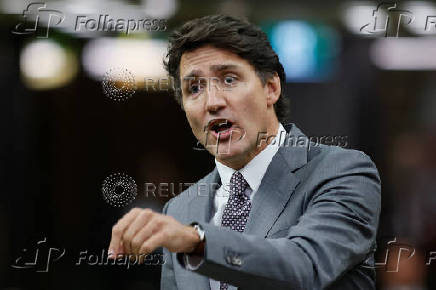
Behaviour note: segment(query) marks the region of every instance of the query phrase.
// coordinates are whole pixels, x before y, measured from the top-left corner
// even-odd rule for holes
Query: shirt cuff
[[[204,262],[204,258],[200,256],[187,254],[185,253],[183,257],[185,264],[186,269],[193,271],[198,269],[203,263]]]

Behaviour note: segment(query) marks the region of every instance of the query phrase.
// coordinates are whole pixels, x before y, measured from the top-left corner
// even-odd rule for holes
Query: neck
[[[254,149],[247,154],[244,155],[239,158],[236,157],[235,159],[227,160],[223,160],[217,159],[218,161],[227,166],[235,170],[239,170],[246,166],[249,162],[267,147],[271,142],[273,138],[267,138],[267,142],[261,142],[261,146],[258,146],[257,141],[256,139],[256,143]],[[276,119],[270,127],[267,132],[267,136],[276,136],[278,132],[279,124],[278,120]]]

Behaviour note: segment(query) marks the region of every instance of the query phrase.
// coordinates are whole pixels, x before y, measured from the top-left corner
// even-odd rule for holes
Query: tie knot
[[[231,191],[236,194],[241,195],[243,194],[248,185],[247,181],[245,180],[243,176],[239,171],[235,171],[232,176],[231,179],[230,183],[231,185]]]

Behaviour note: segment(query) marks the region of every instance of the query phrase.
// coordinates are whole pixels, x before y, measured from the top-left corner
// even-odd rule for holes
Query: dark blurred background
[[[252,1],[244,0],[207,2],[172,0],[111,0],[45,1],[46,6],[32,6],[23,14],[31,1],[0,0],[0,109],[1,166],[0,225],[0,289],[159,289],[160,266],[91,265],[87,262],[76,266],[83,250],[96,257],[107,249],[112,225],[132,207],[151,207],[159,212],[165,202],[213,169],[213,159],[206,151],[196,150],[197,146],[183,112],[175,101],[171,90],[154,90],[147,86],[147,79],[157,80],[166,77],[162,64],[169,32],[187,20],[209,14],[223,13],[247,18],[264,29],[285,68],[288,78],[285,88],[292,106],[289,118],[309,136],[340,136],[347,140],[346,147],[362,150],[372,158],[379,169],[382,181],[382,204],[376,264],[378,289],[436,289],[436,90],[436,3],[428,1],[375,2],[353,1]],[[102,197],[102,182],[113,173],[123,173],[136,180],[137,194],[135,201],[123,207],[114,207]],[[114,19],[160,19],[164,25],[152,30],[106,31],[76,23],[77,19],[99,19],[102,14]],[[135,92],[127,99],[117,99],[110,93],[126,84]],[[169,184],[150,195],[149,185]],[[38,262],[23,267],[23,260],[33,260],[38,249]],[[109,80],[113,86],[109,93],[103,89]],[[124,68],[129,72],[127,76],[120,73]]]

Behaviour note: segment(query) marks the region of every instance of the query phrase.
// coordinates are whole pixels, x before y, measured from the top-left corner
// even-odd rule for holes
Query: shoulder
[[[345,200],[353,200],[353,205],[350,205],[351,209],[355,205],[359,204],[361,208],[365,207],[361,202],[372,205],[376,209],[380,207],[381,191],[381,182],[379,173],[374,163],[368,155],[361,151],[357,150],[343,148],[335,146],[320,145],[308,151],[308,162],[304,168],[300,173],[300,178],[313,189],[311,197],[316,199],[318,197],[327,196],[333,200],[340,199],[342,203]],[[358,205],[354,212],[359,212]],[[333,197],[327,193],[335,193]]]
[[[320,144],[312,147],[308,151],[307,159],[309,167],[325,170],[327,169],[334,174],[344,170],[368,170],[373,172],[378,177],[378,172],[375,164],[369,156],[362,151],[334,146]]]
[[[306,164],[294,172],[296,176],[301,182],[301,186],[305,192],[308,192],[308,196],[313,196],[309,193],[316,195],[334,189],[342,190],[347,188],[353,191],[359,191],[358,195],[362,194],[368,189],[375,194],[375,199],[380,194],[381,188],[381,182],[379,173],[376,166],[369,156],[363,152],[358,150],[348,149],[336,146],[331,146],[319,144],[311,147],[307,151],[307,160]]]

